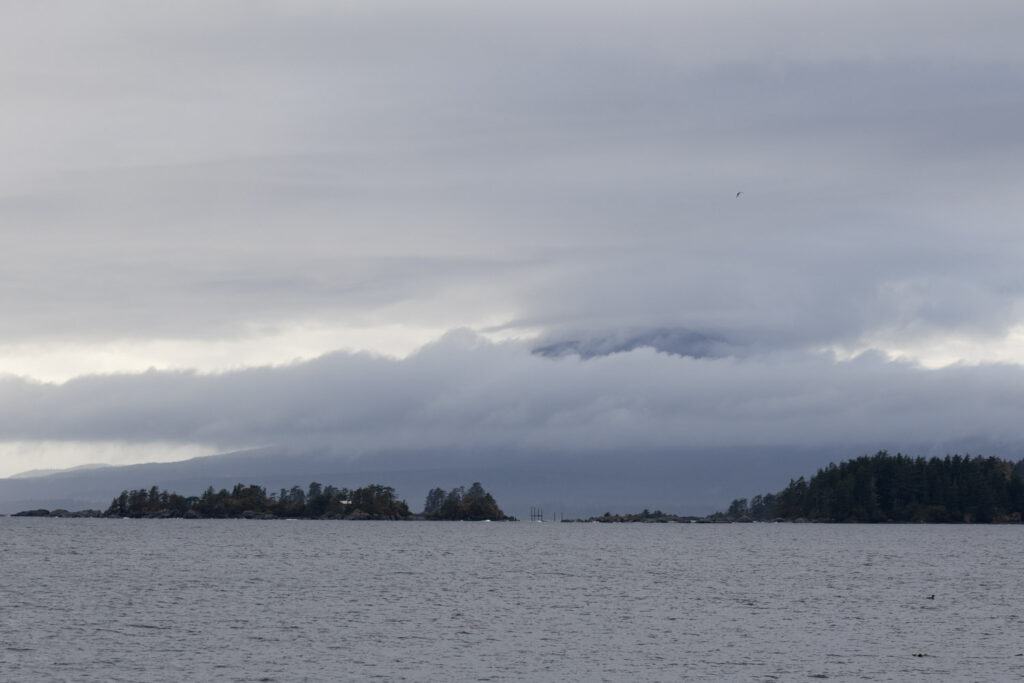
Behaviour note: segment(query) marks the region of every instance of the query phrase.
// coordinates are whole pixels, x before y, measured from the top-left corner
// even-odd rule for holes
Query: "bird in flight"
[[[741,191],[737,191],[735,197],[738,198],[744,193]]]

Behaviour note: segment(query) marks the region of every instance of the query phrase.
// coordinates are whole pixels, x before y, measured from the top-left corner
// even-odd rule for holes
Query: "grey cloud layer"
[[[793,447],[950,448],[976,443],[1021,445],[1022,366],[984,365],[925,370],[868,354],[845,364],[810,350],[886,337],[902,344],[961,335],[994,339],[1023,322],[1024,108],[1024,5],[1018,2],[750,2],[474,2],[106,3],[105,8],[34,5],[11,10],[0,34],[0,346],[55,347],[154,340],[218,342],[300,328],[397,326],[539,334],[532,342],[492,344],[461,330],[403,360],[334,352],[304,363],[207,374],[186,371],[82,376],[60,385],[0,377],[0,442],[191,443],[221,450],[275,444],[355,454],[393,448],[595,450]]]
[[[1024,405],[1024,371],[1014,366],[955,367],[931,372],[869,356],[841,364],[822,356],[763,355],[755,359],[693,359],[641,350],[590,359],[539,357],[517,344],[488,344],[468,332],[456,332],[403,361],[340,353],[285,367],[251,369],[215,375],[166,372],[78,378],[61,385],[41,385],[10,377],[0,383],[0,440],[194,442],[224,449],[273,444],[297,448],[317,448],[348,455],[383,449],[526,449],[585,451],[717,448],[765,446],[903,448],[952,444],[1021,443],[1020,415]]]
[[[1024,17],[1019,3],[710,3],[648,3],[630,10],[618,3],[442,3],[292,4],[274,9],[236,3],[183,3],[157,8],[124,3],[103,16],[82,7],[55,13],[23,8],[3,29],[1,141],[7,159],[0,205],[4,241],[0,327],[5,342],[121,338],[225,338],[295,321],[385,322],[427,320],[443,328],[475,323],[495,312],[543,332],[551,343],[630,330],[682,328],[744,348],[793,348],[854,341],[881,330],[911,337],[960,331],[997,335],[1020,320],[1024,157],[1024,53],[1016,31]]]

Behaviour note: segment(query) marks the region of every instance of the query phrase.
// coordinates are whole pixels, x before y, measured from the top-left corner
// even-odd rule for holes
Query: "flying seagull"
[[[737,191],[735,197],[738,198],[744,193],[741,191]]]

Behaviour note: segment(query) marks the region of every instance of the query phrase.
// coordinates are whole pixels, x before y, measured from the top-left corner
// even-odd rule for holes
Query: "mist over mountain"
[[[786,481],[771,474],[781,463],[806,470],[821,456],[809,453],[773,453],[768,460],[765,453],[695,453],[663,452],[587,454],[499,452],[392,452],[352,459],[329,453],[289,453],[270,449],[212,456],[175,463],[142,464],[96,470],[75,470],[36,478],[0,480],[0,512],[8,513],[36,507],[75,509],[105,508],[122,489],[158,487],[186,495],[196,495],[209,486],[229,489],[236,483],[257,483],[272,491],[317,481],[351,488],[375,482],[394,487],[415,512],[420,509],[429,488],[452,488],[470,481],[482,481],[508,513],[524,517],[531,506],[543,507],[548,514],[590,515],[612,510],[655,508],[694,514],[711,512],[736,495],[769,483],[781,487]]]
[[[742,347],[730,343],[722,336],[710,335],[681,328],[659,328],[651,330],[622,331],[615,333],[577,335],[573,338],[541,342],[532,349],[533,354],[549,357],[559,357],[567,355],[576,355],[584,359],[630,351],[640,348],[650,348],[660,352],[686,357],[699,358],[719,358],[737,354],[742,351]]]

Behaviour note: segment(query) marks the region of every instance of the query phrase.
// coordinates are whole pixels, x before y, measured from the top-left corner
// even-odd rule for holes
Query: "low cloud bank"
[[[931,371],[869,354],[845,363],[823,354],[779,353],[746,357],[698,358],[660,353],[647,347],[584,359],[574,354],[554,358],[536,354],[521,343],[490,343],[467,331],[455,331],[402,361],[363,354],[333,353],[308,362],[206,375],[187,371],[81,377],[62,384],[45,384],[12,377],[0,380],[0,440],[11,442],[101,442],[200,444],[221,450],[271,444],[301,449],[321,446],[352,455],[385,449],[448,448],[599,452],[677,448],[681,450],[787,446],[807,448],[871,444],[895,450],[906,445],[931,444],[940,452],[950,444],[1024,444],[1019,417],[1024,410],[1024,368],[1001,365],[957,366]]]

